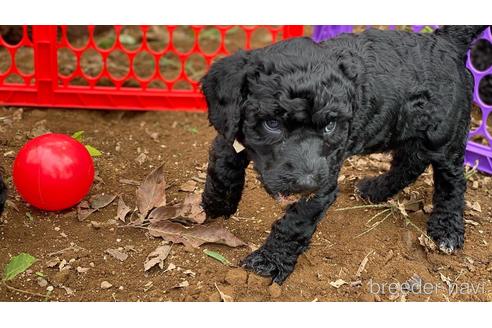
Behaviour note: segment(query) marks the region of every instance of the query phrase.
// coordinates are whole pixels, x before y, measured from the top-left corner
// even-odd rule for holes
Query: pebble
[[[282,290],[280,286],[276,283],[274,283],[268,287],[268,291],[271,297],[273,298],[277,298],[281,296]]]
[[[51,292],[55,289],[54,288],[53,286],[49,286],[45,289],[49,292]]]
[[[44,288],[44,286],[45,288],[48,284],[47,280],[41,277],[38,277],[37,280],[39,286]]]
[[[69,278],[70,274],[70,270],[68,269],[63,269],[55,274],[52,279],[55,284],[58,285],[64,285],[67,281]]]
[[[103,281],[102,283],[101,281],[101,289],[108,289],[112,287],[113,285],[107,281]]]
[[[251,287],[265,287],[269,286],[271,282],[271,278],[258,276],[258,275],[251,273],[248,278],[248,286]]]
[[[243,285],[247,283],[248,279],[248,275],[246,271],[242,269],[238,268],[235,268],[228,271],[225,277],[225,280],[228,284],[233,285]]]
[[[217,291],[213,293],[208,297],[208,301],[211,302],[221,302],[221,297],[218,291]]]

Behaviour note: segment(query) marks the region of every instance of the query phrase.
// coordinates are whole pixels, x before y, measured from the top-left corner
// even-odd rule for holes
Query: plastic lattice
[[[10,105],[105,109],[164,110],[180,110],[205,111],[206,105],[199,89],[199,80],[214,60],[232,53],[240,48],[250,49],[264,46],[285,38],[303,35],[303,26],[23,26],[15,32],[2,30],[15,27],[0,27],[0,105]]]
[[[483,46],[488,48],[490,56],[489,61],[482,67],[477,67],[479,63],[474,63],[473,57],[469,51],[467,61],[467,67],[473,75],[474,79],[474,102],[481,112],[478,116],[482,119],[477,123],[478,127],[474,127],[476,115],[472,115],[472,130],[469,135],[469,141],[467,145],[466,163],[473,166],[477,164],[479,170],[492,174],[492,138],[491,134],[492,130],[492,117],[490,114],[492,111],[492,97],[485,98],[483,94],[485,92],[492,94],[492,35],[490,26],[478,39],[476,42],[482,42]]]
[[[486,60],[482,59],[479,67],[473,63],[473,54],[469,51],[466,65],[473,75],[474,79],[474,105],[472,113],[472,130],[469,134],[469,138],[466,149],[465,158],[465,163],[471,166],[476,166],[481,171],[492,174],[492,116],[489,115],[492,111],[492,36],[490,26],[475,42],[480,42],[484,52],[489,54]],[[313,40],[319,42],[335,36],[341,33],[349,33],[354,31],[355,27],[351,25],[342,25],[340,26],[315,26],[313,33]],[[415,32],[430,31],[437,28],[437,25],[414,25],[408,27]],[[491,95],[486,99],[482,99],[485,92]],[[395,26],[388,26],[387,29],[395,29]]]

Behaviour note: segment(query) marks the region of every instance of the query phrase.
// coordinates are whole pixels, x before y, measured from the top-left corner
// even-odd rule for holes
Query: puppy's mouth
[[[299,193],[284,195],[280,193],[279,193],[274,197],[277,202],[283,207],[287,207],[289,205],[297,202],[304,198],[308,200],[314,197],[315,193],[311,192],[308,192],[304,193]]]

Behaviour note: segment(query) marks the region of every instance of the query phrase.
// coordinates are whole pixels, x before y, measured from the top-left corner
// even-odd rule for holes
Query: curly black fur
[[[431,34],[418,34],[406,32],[370,30],[357,35],[347,34],[316,45],[310,38],[289,39],[265,48],[237,53],[216,62],[202,81],[202,88],[207,100],[210,121],[219,133],[211,150],[206,186],[203,196],[203,206],[210,217],[230,216],[236,209],[242,193],[245,166],[252,160],[267,191],[274,197],[301,194],[303,198],[288,207],[283,217],[274,224],[265,244],[243,261],[243,266],[259,274],[272,277],[275,282],[282,283],[293,270],[299,255],[306,249],[319,221],[336,198],[338,174],[345,158],[355,154],[394,151],[394,158],[390,171],[378,177],[363,180],[358,187],[363,197],[376,202],[387,199],[415,180],[429,165],[433,165],[435,183],[434,210],[428,222],[428,232],[444,250],[451,251],[464,245],[463,206],[466,185],[463,173],[464,153],[469,122],[473,81],[464,64],[468,43],[486,27],[469,26],[461,27],[447,26]],[[231,145],[236,138],[246,147],[244,152],[236,153]]]
[[[2,177],[0,175],[0,215],[3,213],[8,192],[7,186],[5,184]]]

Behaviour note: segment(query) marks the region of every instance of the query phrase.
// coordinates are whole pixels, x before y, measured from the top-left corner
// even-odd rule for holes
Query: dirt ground
[[[417,240],[424,228],[433,188],[430,170],[394,199],[403,202],[423,199],[424,207],[407,208],[407,220],[397,211],[370,230],[369,226],[382,219],[384,215],[373,218],[381,209],[365,208],[337,211],[341,208],[365,205],[354,193],[354,183],[361,177],[378,174],[388,168],[387,156],[376,155],[351,159],[345,164],[340,181],[340,196],[319,226],[309,250],[301,256],[294,272],[282,286],[269,286],[269,281],[238,269],[229,267],[204,254],[204,248],[221,253],[235,265],[254,248],[262,244],[269,233],[272,222],[281,215],[282,209],[261,188],[252,170],[248,170],[246,187],[236,217],[219,223],[251,246],[234,248],[210,243],[194,250],[175,243],[165,263],[164,270],[172,263],[176,269],[166,271],[155,267],[146,273],[143,266],[146,256],[163,241],[153,238],[143,229],[124,227],[122,222],[115,224],[116,203],[94,213],[85,221],[78,220],[74,209],[59,213],[45,213],[29,207],[19,198],[12,186],[11,169],[15,154],[31,136],[48,131],[70,134],[80,130],[85,130],[85,141],[101,150],[104,155],[94,159],[98,177],[90,194],[121,194],[127,204],[135,204],[135,185],[122,183],[121,179],[140,181],[157,166],[163,163],[169,188],[167,192],[168,199],[182,200],[186,194],[178,190],[180,185],[197,176],[197,169],[206,164],[209,145],[215,134],[203,113],[165,112],[126,112],[32,109],[0,108],[0,151],[5,178],[10,188],[9,202],[0,224],[0,267],[4,267],[11,257],[21,252],[30,253],[38,259],[30,269],[9,283],[13,287],[34,293],[46,294],[47,289],[54,289],[49,300],[60,301],[221,301],[218,289],[238,301],[492,301],[492,203],[490,199],[492,179],[481,174],[471,175],[467,195],[465,249],[453,255],[446,255],[434,250],[426,250]],[[434,286],[430,293],[394,292],[378,293],[375,284],[403,283],[409,281]],[[0,284],[0,301],[42,301],[47,299],[13,291]],[[120,261],[104,252],[110,248],[119,249],[129,255],[126,260]],[[60,271],[58,262],[64,260],[72,268]],[[450,294],[447,289],[447,284],[458,287]],[[101,285],[105,281],[113,285],[105,290]],[[46,267],[58,257],[55,268]],[[39,278],[36,272],[42,272],[45,278]],[[198,183],[198,193],[204,184]]]

